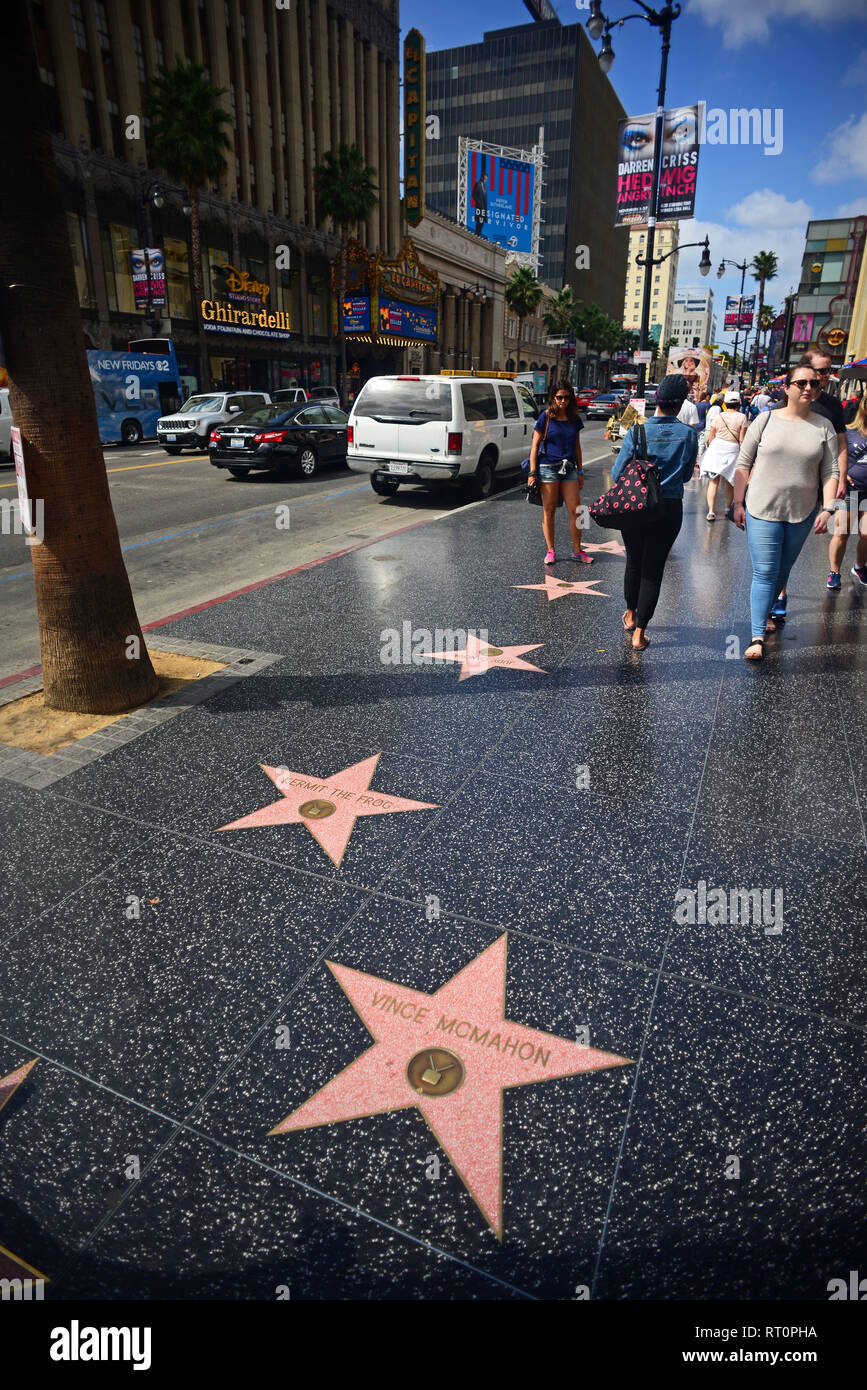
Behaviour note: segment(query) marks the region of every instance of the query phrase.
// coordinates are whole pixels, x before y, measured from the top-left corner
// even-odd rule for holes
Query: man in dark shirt
[[[839,478],[837,499],[846,498],[847,492],[848,446],[842,404],[838,398],[821,389],[814,391],[811,409],[829,420],[837,436],[838,450]],[[839,591],[841,587],[840,572],[844,557],[848,538],[848,512],[844,509],[837,514],[837,526],[831,537],[829,551],[830,571],[827,582],[827,588],[832,591]],[[810,351],[801,358],[801,365],[813,367],[823,388],[827,386],[831,372],[831,360],[829,356],[818,351]]]
[[[471,201],[474,208],[475,226],[475,233],[478,237],[483,235],[483,228],[487,220],[487,173],[484,173],[474,184],[471,195]]]

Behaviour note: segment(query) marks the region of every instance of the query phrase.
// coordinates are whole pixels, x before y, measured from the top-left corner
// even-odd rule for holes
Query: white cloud
[[[850,85],[859,85],[867,83],[867,49],[863,49],[843,76],[843,83]]]
[[[832,131],[822,157],[811,172],[812,179],[819,183],[833,183],[856,177],[867,177],[867,110],[858,119],[853,115]]]
[[[834,214],[835,217],[846,217],[867,216],[867,192],[849,201],[838,206]]]
[[[751,228],[764,227],[798,227],[803,229],[812,216],[812,207],[803,199],[792,201],[768,188],[764,188],[751,193],[727,210],[727,216],[738,225]]]
[[[863,17],[863,0],[821,0],[821,6],[817,5],[817,0],[728,0],[722,5],[719,0],[691,0],[689,13],[700,15],[707,24],[721,28],[724,48],[737,48],[751,41],[770,40],[776,30],[802,22],[830,24],[850,16]]]

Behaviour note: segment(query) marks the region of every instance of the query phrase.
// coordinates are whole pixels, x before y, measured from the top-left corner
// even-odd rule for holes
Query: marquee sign
[[[412,346],[417,343],[437,343],[438,333],[439,276],[420,263],[415,245],[411,240],[405,241],[396,259],[389,262],[381,252],[374,258],[356,241],[352,240],[347,245],[346,284],[342,306],[344,334],[354,341],[377,343],[392,347]],[[338,265],[336,260],[332,267],[333,332],[337,335]]]

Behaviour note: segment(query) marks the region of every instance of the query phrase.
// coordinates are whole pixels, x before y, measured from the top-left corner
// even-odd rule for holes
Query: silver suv
[[[268,393],[234,392],[213,392],[190,397],[176,414],[157,419],[157,442],[170,454],[179,454],[187,447],[206,451],[212,429],[232,419],[238,414],[271,403]]]

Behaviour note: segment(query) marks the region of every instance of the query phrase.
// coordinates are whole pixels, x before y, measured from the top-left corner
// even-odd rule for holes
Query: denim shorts
[[[567,462],[565,466],[565,472],[561,472],[561,463],[552,461],[546,463],[540,460],[538,464],[539,472],[539,481],[544,482],[560,482],[582,480],[584,475],[582,471],[575,462]]]

